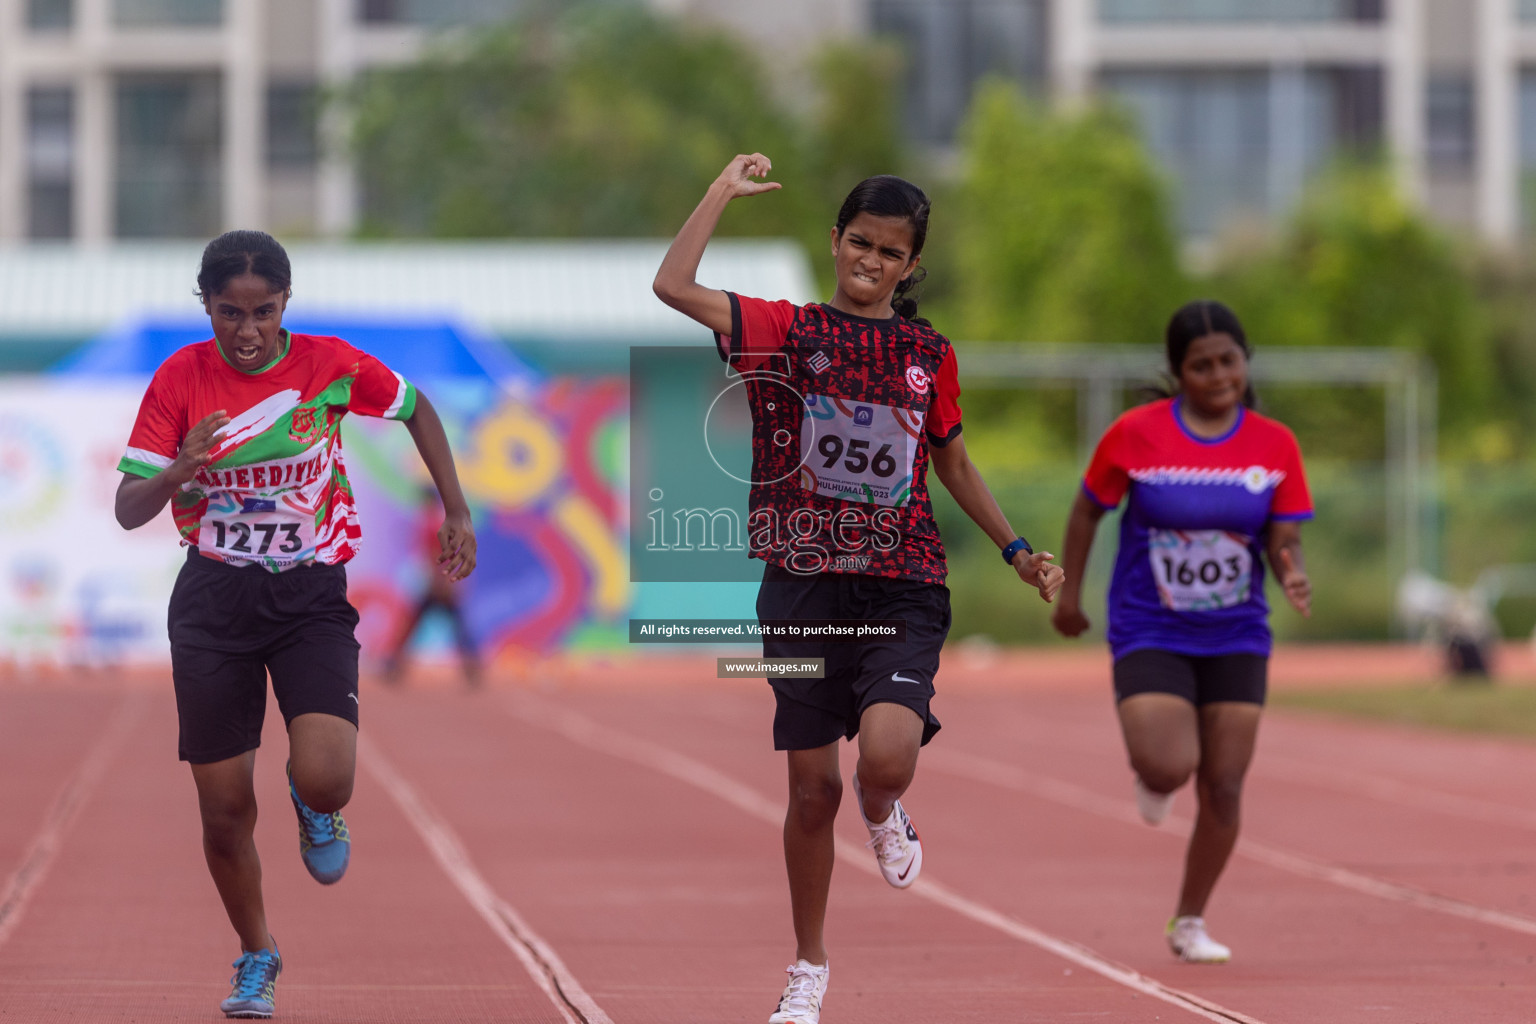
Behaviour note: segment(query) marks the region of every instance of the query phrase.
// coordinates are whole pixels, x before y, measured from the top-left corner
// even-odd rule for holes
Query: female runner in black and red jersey
[[[831,233],[837,288],[830,303],[801,306],[740,296],[697,284],[695,272],[719,218],[730,200],[774,190],[768,158],[756,153],[731,160],[673,242],[653,284],[658,298],[714,331],[720,355],[744,376],[753,422],[753,482],[750,493],[749,553],[767,562],[757,604],[760,620],[905,620],[905,641],[811,645],[764,639],[764,656],[825,657],[825,679],[775,678],[774,747],[788,751],[789,801],[784,837],[798,958],[770,1024],[816,1024],[829,976],[823,928],[834,856],[833,825],[842,794],[837,740],[860,739],[853,789],[883,876],[898,889],[913,883],[921,867],[921,844],[899,800],[912,781],[920,748],[940,727],[929,708],[941,647],[950,624],[945,558],[925,485],[928,461],[956,501],[1001,549],[1004,561],[1050,602],[1065,574],[1014,532],[967,454],[961,431],[955,356],[949,341],[918,317],[911,291],[927,231],[929,201],[919,188],[893,175],[865,179],[846,198]]]

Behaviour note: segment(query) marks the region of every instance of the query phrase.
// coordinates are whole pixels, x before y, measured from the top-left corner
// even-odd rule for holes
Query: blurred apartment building
[[[909,53],[905,108],[913,136],[940,148],[951,144],[976,80],[993,73],[1011,77],[1035,93],[1068,103],[1099,91],[1116,95],[1137,114],[1150,146],[1176,183],[1181,223],[1191,237],[1207,236],[1235,217],[1273,216],[1287,210],[1311,175],[1341,151],[1389,150],[1406,187],[1442,221],[1500,242],[1522,234],[1522,181],[1536,166],[1536,0],[772,0],[647,0],[653,8],[734,26],[778,64],[807,53],[829,35],[876,33],[896,38]],[[513,15],[527,0],[0,0],[0,240],[207,237],[227,227],[259,225],[291,236],[344,237],[357,219],[358,189],[344,155],[319,141],[336,135],[317,118],[317,96],[370,68],[413,59],[436,32]]]

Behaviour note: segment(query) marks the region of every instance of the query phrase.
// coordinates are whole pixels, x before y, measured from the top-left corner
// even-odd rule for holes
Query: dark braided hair
[[[913,240],[911,257],[915,258],[921,254],[926,238],[931,201],[919,187],[895,175],[877,175],[863,180],[852,189],[840,208],[835,226],[839,236],[850,221],[861,212],[883,217],[904,218],[911,224]],[[893,310],[900,316],[914,323],[931,327],[930,322],[917,315],[919,296],[916,290],[926,276],[926,269],[919,267],[899,282],[892,297]]]
[[[217,237],[205,247],[197,280],[199,299],[206,302],[225,288],[232,279],[250,273],[265,279],[274,291],[288,293],[291,287],[291,269],[288,256],[282,246],[268,233],[255,230],[232,230]]]
[[[1233,338],[1247,359],[1251,360],[1251,348],[1243,328],[1235,313],[1222,302],[1211,300],[1198,300],[1186,304],[1174,313],[1166,328],[1165,341],[1169,372],[1177,382],[1189,348],[1194,341],[1213,334],[1226,334]],[[1250,381],[1244,393],[1243,404],[1251,410],[1257,407],[1256,393]]]

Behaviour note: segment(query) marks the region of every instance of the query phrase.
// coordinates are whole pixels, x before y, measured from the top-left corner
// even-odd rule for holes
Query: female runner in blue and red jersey
[[[1199,808],[1175,916],[1166,929],[1172,951],[1187,962],[1226,962],[1231,951],[1206,934],[1203,910],[1237,840],[1243,779],[1253,754],[1265,693],[1270,641],[1262,556],[1266,556],[1287,599],[1303,616],[1309,614],[1311,589],[1303,564],[1299,524],[1313,515],[1299,448],[1287,427],[1256,412],[1248,375],[1249,345],[1235,313],[1218,302],[1193,302],[1178,310],[1167,327],[1168,368],[1178,383],[1176,395],[1129,410],[1108,429],[1097,447],[1071,512],[1064,545],[1067,578],[1052,624],[1067,637],[1080,636],[1090,625],[1081,608],[1081,579],[1099,519],[1126,499],[1108,604],[1115,695],[1142,816],[1151,825],[1165,818],[1176,790],[1194,774]]]

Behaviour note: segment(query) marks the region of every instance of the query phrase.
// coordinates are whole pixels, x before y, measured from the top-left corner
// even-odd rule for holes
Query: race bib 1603
[[[807,412],[802,424],[800,484],[804,490],[832,497],[887,506],[903,506],[910,500],[914,466],[923,416],[922,411],[813,395],[806,400]]]
[[[1231,607],[1249,600],[1252,581],[1251,539],[1241,534],[1215,530],[1199,531],[1152,530],[1149,535],[1151,568],[1162,606],[1179,611],[1204,611]]]

